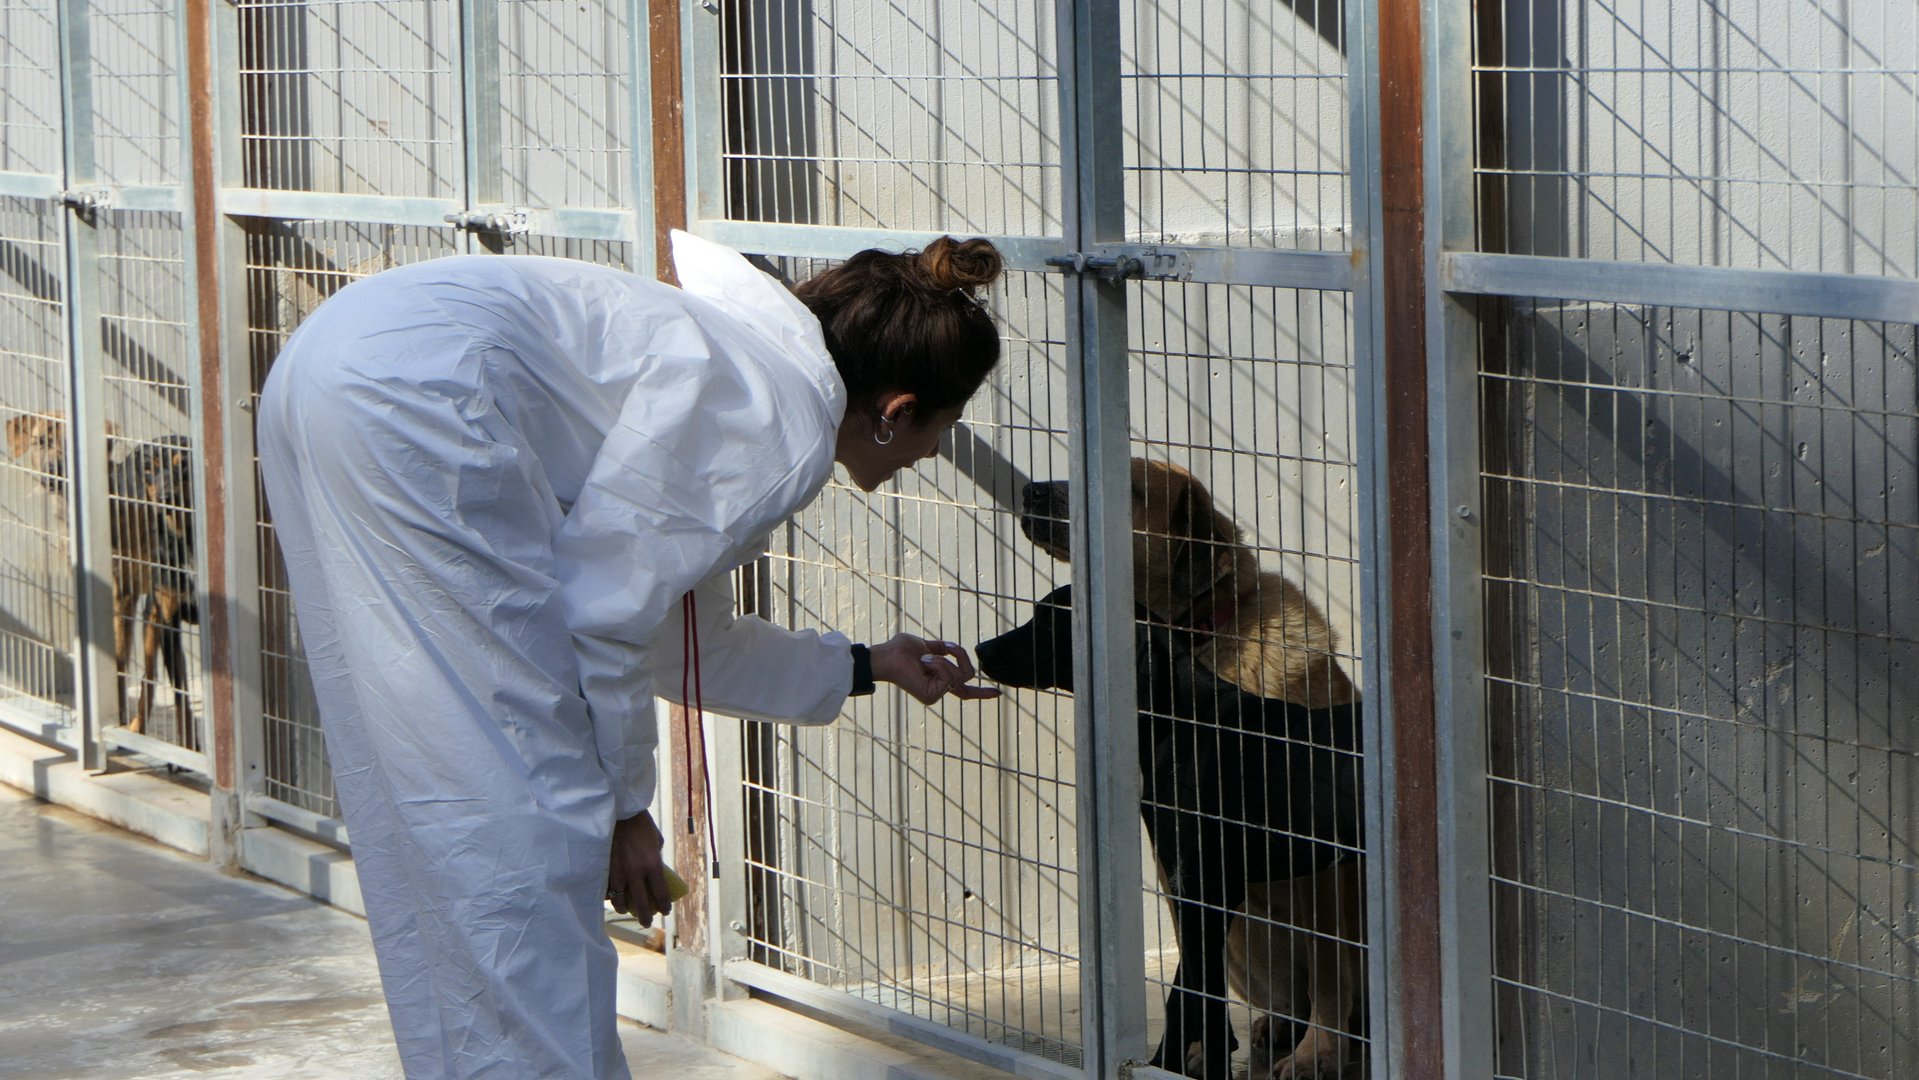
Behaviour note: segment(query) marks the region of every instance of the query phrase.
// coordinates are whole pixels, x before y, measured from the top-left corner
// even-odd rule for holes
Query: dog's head
[[[66,472],[66,423],[63,414],[22,414],[8,420],[5,426],[8,449],[11,457],[21,465],[37,474],[37,480],[50,491],[63,494]]]
[[[1193,474],[1175,465],[1135,457],[1130,466],[1130,508],[1134,537],[1135,600],[1149,609],[1171,619],[1188,614],[1197,599],[1235,571],[1243,549],[1238,525],[1217,507],[1209,491]],[[1067,481],[1029,482],[1022,494],[1021,531],[1041,549],[1062,562],[1070,558],[1070,487]]]
[[[115,487],[117,494],[141,500],[157,518],[167,533],[179,538],[191,537],[193,500],[190,440],[184,435],[167,435],[152,443],[140,445],[128,453],[118,465]]]
[[[1193,655],[1190,636],[1153,617],[1141,606],[1134,611],[1136,693],[1141,713],[1233,726],[1257,722],[1267,702],[1217,678]],[[1035,603],[1032,619],[1014,629],[979,644],[974,651],[983,675],[1000,683],[1020,688],[1074,690],[1073,660],[1072,587],[1058,587]]]
[[[980,671],[988,678],[1006,685],[1037,689],[1073,689],[1073,650],[1071,604],[1071,585],[1053,590],[1034,604],[1034,617],[1014,629],[979,644],[975,652]]]

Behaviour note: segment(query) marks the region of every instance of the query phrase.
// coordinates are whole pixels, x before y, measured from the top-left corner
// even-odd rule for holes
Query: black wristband
[[[866,645],[855,644],[851,646],[853,669],[852,686],[848,696],[864,696],[873,694],[876,688],[872,670],[870,651]]]

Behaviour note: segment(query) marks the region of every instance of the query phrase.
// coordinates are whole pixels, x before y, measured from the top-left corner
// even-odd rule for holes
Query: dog
[[[1131,464],[1131,516],[1133,521],[1135,600],[1158,618],[1198,633],[1198,658],[1215,674],[1254,695],[1322,708],[1356,701],[1356,691],[1337,658],[1338,638],[1323,613],[1298,586],[1279,574],[1261,571],[1236,522],[1218,509],[1210,493],[1190,472],[1174,465],[1135,458]],[[1062,562],[1070,558],[1069,485],[1064,480],[1028,483],[1022,491],[1021,531],[1040,548]]]
[[[111,468],[110,498],[115,610],[115,653],[122,718],[131,732],[142,732],[151,713],[157,678],[154,661],[160,657],[174,692],[176,725],[182,745],[197,750],[198,741],[191,715],[182,624],[199,622],[195,597],[191,443],[185,436],[171,435],[133,449]],[[127,662],[141,601],[145,600],[140,694],[130,719],[125,716]]]
[[[188,701],[182,624],[198,622],[195,599],[191,448],[186,436],[171,435],[137,447],[108,467],[109,527],[113,566],[115,659],[121,723],[131,731],[141,733],[151,713],[159,658],[175,693],[176,716],[183,745],[198,748]],[[9,455],[34,474],[41,485],[63,500],[66,496],[66,418],[59,413],[17,415],[5,424]],[[136,630],[143,630],[142,680],[140,697],[129,717],[126,687],[129,657]],[[106,433],[114,437],[118,430],[109,422]]]
[[[1296,942],[1265,922],[1251,930],[1253,917],[1280,913],[1279,902],[1305,889],[1304,913],[1323,916],[1310,902],[1321,892],[1349,909],[1350,916],[1334,920],[1348,936],[1317,941],[1305,950],[1313,1010],[1305,1036],[1293,1030],[1282,1044],[1272,1015],[1254,1023],[1254,1059],[1271,1077],[1336,1076],[1350,1015],[1357,1003],[1359,895],[1334,883],[1358,883],[1357,852],[1364,846],[1359,811],[1359,705],[1348,703],[1321,708],[1252,694],[1212,673],[1200,660],[1198,634],[1158,619],[1143,605],[1136,607],[1136,676],[1143,821],[1172,906],[1180,959],[1166,1001],[1166,1030],[1151,1064],[1208,1080],[1228,1078],[1234,1044],[1226,1001],[1229,981],[1254,1006],[1292,1011]],[[1031,620],[976,647],[981,673],[1008,686],[1072,690],[1071,585],[1054,590],[1035,604]],[[1247,976],[1269,957],[1275,974]],[[1298,1042],[1293,1052],[1275,1062],[1276,1047]],[[1241,975],[1232,979],[1228,962],[1236,955]],[[1250,898],[1266,910],[1242,912]],[[1306,885],[1324,877],[1333,888]]]

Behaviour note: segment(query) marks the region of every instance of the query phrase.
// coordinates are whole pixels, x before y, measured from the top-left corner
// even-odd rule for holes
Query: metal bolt
[[[700,0],[700,7],[710,13],[718,13],[720,10],[719,4],[714,0]]]
[[[743,936],[747,934],[747,929],[743,922],[738,920],[734,920],[728,923],[729,929],[735,933]]]
[[[253,398],[249,396],[243,396],[236,401],[236,407],[242,411],[251,412],[255,407]]]
[[[1462,504],[1456,510],[1457,516],[1463,520],[1470,520],[1472,515],[1471,508],[1467,505]]]

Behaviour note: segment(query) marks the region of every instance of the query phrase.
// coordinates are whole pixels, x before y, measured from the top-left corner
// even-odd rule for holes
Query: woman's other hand
[[[643,926],[651,926],[653,915],[670,913],[671,901],[665,871],[662,835],[647,811],[614,824],[606,897],[618,912],[636,917]]]
[[[870,649],[873,676],[876,682],[886,682],[900,687],[924,704],[931,704],[949,694],[967,701],[1000,697],[1000,689],[968,684],[977,675],[974,665],[964,648],[952,642],[932,641],[913,635],[902,633]]]

